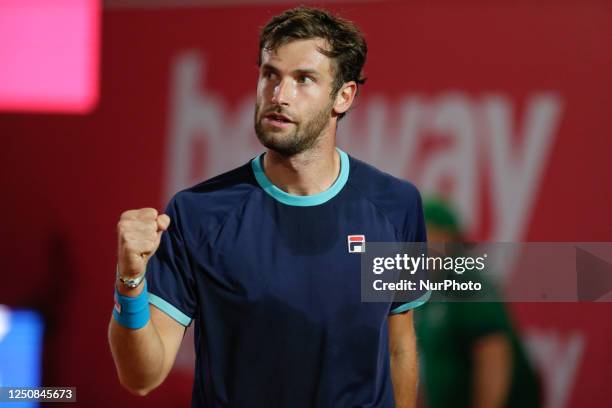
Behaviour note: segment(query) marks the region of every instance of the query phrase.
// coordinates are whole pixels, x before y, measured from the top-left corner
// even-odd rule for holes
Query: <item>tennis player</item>
[[[118,264],[115,303],[108,338],[121,384],[136,395],[146,395],[162,383],[170,371],[187,326],[195,322],[196,367],[192,398],[192,407],[413,407],[416,399],[417,364],[412,310],[426,301],[427,294],[409,303],[361,303],[360,256],[369,241],[390,242],[426,241],[420,194],[412,184],[392,177],[352,157],[335,146],[338,121],[348,112],[364,79],[362,73],[368,48],[360,30],[351,22],[314,8],[294,8],[272,18],[260,32],[260,54],[255,113],[255,132],[266,150],[247,164],[174,195],[164,215],[151,208],[125,211],[118,224]]]

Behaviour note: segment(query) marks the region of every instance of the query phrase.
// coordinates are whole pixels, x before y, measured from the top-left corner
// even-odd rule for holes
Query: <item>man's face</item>
[[[326,47],[323,39],[294,40],[271,51],[262,50],[262,56],[258,82],[255,115],[255,130],[259,139],[264,146],[285,156],[291,156],[307,150],[315,145],[323,131],[329,126],[334,101],[330,94],[333,86],[333,79],[332,61],[317,50],[321,47]]]

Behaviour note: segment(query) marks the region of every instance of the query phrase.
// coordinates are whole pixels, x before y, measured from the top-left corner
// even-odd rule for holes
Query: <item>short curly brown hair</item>
[[[305,7],[298,7],[286,11],[279,15],[275,16],[261,29],[259,41],[259,54],[258,65],[261,66],[261,56],[264,49],[268,51],[274,50],[283,45],[295,40],[302,40],[316,38],[323,38],[327,43],[329,48],[318,50],[323,54],[332,59],[334,71],[334,82],[332,88],[332,95],[335,95],[345,82],[355,81],[358,86],[364,84],[366,79],[363,75],[363,68],[367,55],[367,46],[364,36],[358,27],[352,22],[333,15],[326,11],[321,9]],[[338,115],[341,119],[344,114]]]

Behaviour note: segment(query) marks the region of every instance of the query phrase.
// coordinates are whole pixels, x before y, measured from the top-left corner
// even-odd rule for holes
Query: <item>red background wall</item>
[[[257,29],[285,6],[234,6],[163,8],[107,8],[103,13],[99,107],[88,115],[13,113],[0,114],[0,167],[3,280],[0,303],[40,309],[47,321],[43,385],[76,385],[79,401],[88,406],[141,406],[158,402],[167,406],[186,406],[190,400],[192,375],[180,365],[161,388],[142,400],[132,397],[119,387],[105,336],[112,306],[116,242],[115,225],[122,210],[147,206],[164,207],[170,191],[243,163],[259,150],[251,127],[236,130],[236,120],[251,117],[243,112],[256,88]],[[463,213],[474,215],[469,234],[476,240],[550,241],[612,241],[611,125],[612,109],[612,6],[605,1],[471,2],[438,1],[341,3],[330,8],[357,22],[365,32],[370,50],[366,71],[369,78],[358,103],[341,128],[354,129],[357,136],[343,135],[340,142],[347,151],[376,164],[395,161],[396,175],[412,179],[425,193],[441,191],[458,198],[464,182],[479,193],[477,201],[460,204]],[[610,379],[612,327],[609,303],[531,303],[512,305],[519,327],[548,344],[550,359],[563,360],[565,346],[578,340],[580,351],[568,381],[549,386],[549,406],[603,406],[612,403],[607,387]],[[498,95],[509,103],[511,135],[507,156],[516,158],[528,135],[530,103],[542,94],[553,94],[559,109],[536,174],[523,175],[533,190],[533,198],[518,215],[523,227],[513,232],[500,224],[494,203],[493,162],[489,147],[492,137],[484,125],[490,95]],[[193,127],[192,154],[170,158],[185,108],[177,102],[177,58],[188,50],[201,58],[200,83],[193,92],[210,102],[218,135],[207,125]],[[474,173],[462,182],[453,170],[425,184],[428,163],[440,152],[452,156],[463,139],[453,129],[474,126],[475,164],[461,159],[451,169],[460,170],[474,164]],[[422,127],[414,138],[397,129],[403,117],[397,108],[410,96],[420,101]],[[414,160],[398,165],[398,140],[406,137],[415,149]],[[435,123],[446,101],[460,113],[450,113],[449,128]],[[189,177],[173,183],[169,168],[186,167]],[[549,375],[563,368],[552,363],[542,369]],[[372,140],[378,141],[384,148],[372,147]],[[531,138],[544,137],[536,131]],[[504,181],[512,174],[500,174]]]

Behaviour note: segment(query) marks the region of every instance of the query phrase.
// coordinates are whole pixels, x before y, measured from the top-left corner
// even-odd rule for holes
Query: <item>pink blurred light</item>
[[[0,110],[79,113],[86,113],[92,111],[98,100],[99,53],[100,33],[100,0],[0,0]]]

